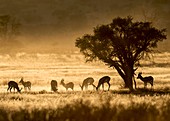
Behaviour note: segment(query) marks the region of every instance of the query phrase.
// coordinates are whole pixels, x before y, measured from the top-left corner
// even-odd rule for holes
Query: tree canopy
[[[157,29],[157,28],[153,26],[151,22],[133,22],[133,18],[129,16],[128,17],[122,18],[118,17],[114,19],[113,19],[112,23],[104,25],[99,25],[93,29],[93,34],[86,34],[83,36],[76,39],[75,46],[79,48],[80,48],[80,52],[81,52],[85,55],[86,61],[90,61],[99,60],[105,63],[111,67],[114,67],[123,79],[125,83],[125,87],[127,87],[131,90],[133,90],[133,79],[135,68],[139,63],[140,60],[147,55],[152,52],[157,46],[159,41],[163,41],[166,37],[166,29]]]

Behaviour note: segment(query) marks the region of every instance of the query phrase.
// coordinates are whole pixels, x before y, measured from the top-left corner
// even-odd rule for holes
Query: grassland
[[[53,93],[49,93],[45,92],[45,93],[40,92],[34,93],[35,92],[30,93],[14,94],[8,93],[0,94],[0,120],[3,121],[26,121],[24,120],[31,121],[89,121],[93,120],[98,121],[157,121],[166,121],[170,120],[170,94],[165,94],[153,93],[150,96],[149,93],[137,94],[128,94],[124,93],[120,94],[114,93],[112,91],[108,92],[98,92],[90,91],[82,92],[71,92]]]
[[[91,120],[100,121],[169,121],[170,119],[170,53],[160,53],[156,54],[154,60],[151,61],[143,60],[143,66],[137,70],[138,72],[142,71],[144,76],[151,75],[154,77],[154,90],[143,90],[143,84],[140,80],[136,80],[138,89],[132,93],[125,89],[120,89],[123,82],[115,70],[108,68],[101,63],[94,63],[88,64],[84,63],[83,56],[77,53],[69,54],[32,54],[18,53],[15,58],[12,58],[7,55],[0,56],[1,61],[0,62],[0,121],[93,121]],[[79,85],[83,79],[89,76],[93,77],[95,80],[95,84],[97,84],[97,80],[105,75],[109,75],[111,78],[111,91],[96,91],[89,87],[89,91],[81,91]],[[8,80],[14,80],[18,83],[21,77],[32,82],[32,90],[29,92],[23,90],[21,94],[14,92],[12,93],[6,92]],[[62,78],[64,78],[66,82],[72,81],[75,85],[75,91],[69,90],[67,93],[65,90],[59,83]],[[57,93],[52,92],[50,89],[50,82],[53,78],[58,81],[59,89]],[[20,83],[18,87],[23,87]],[[151,88],[149,84],[147,88]]]

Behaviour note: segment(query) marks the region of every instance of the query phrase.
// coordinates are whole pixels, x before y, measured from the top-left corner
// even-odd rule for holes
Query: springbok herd
[[[97,87],[92,83],[94,83],[94,79],[91,77],[89,77],[83,80],[82,85],[79,85],[82,91],[85,87],[85,90],[87,90],[89,85],[92,85],[97,91],[102,84],[103,91],[104,89],[104,83],[107,83],[108,85],[108,92],[110,88],[110,82],[111,78],[108,76],[103,76],[103,77],[99,79]],[[147,86],[147,83],[150,83],[151,84],[151,88],[153,87],[153,83],[154,79],[152,76],[144,77],[142,77],[142,73],[140,72],[138,75],[137,79],[139,79],[144,82],[144,88],[148,87]],[[15,92],[15,90],[16,88],[18,92],[21,92],[22,88],[20,89],[19,90],[18,84],[14,81],[9,81],[8,83],[8,87],[7,92],[9,89],[11,93],[11,89],[13,88]],[[60,83],[62,86],[66,88],[66,92],[69,88],[73,90],[74,90],[74,84],[73,82],[65,83],[63,78]],[[24,87],[25,91],[26,89],[31,90],[31,83],[30,81],[24,82],[23,77],[22,77],[19,83],[21,83]],[[51,83],[51,91],[57,92],[58,90],[58,84],[56,80],[52,80]]]

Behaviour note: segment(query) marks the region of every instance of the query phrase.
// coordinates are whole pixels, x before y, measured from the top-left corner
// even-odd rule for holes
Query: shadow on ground
[[[113,95],[114,94],[132,94],[142,96],[147,95],[152,96],[159,95],[163,95],[170,94],[170,89],[150,89],[138,88],[136,89],[132,92],[131,92],[127,89],[115,90],[111,91]]]

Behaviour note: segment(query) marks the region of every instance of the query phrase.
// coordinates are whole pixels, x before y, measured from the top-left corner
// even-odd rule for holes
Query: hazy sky
[[[91,33],[93,29],[96,25],[103,24],[107,24],[111,22],[113,18],[120,16],[120,17],[124,17],[130,15],[134,17],[134,19],[140,21],[145,19],[153,21],[156,26],[164,28],[170,29],[170,0],[0,0],[0,15],[7,14],[14,16],[19,19],[22,25],[20,38],[18,38],[22,43],[24,48],[28,47],[32,49],[38,49],[47,50],[50,48],[56,49],[57,48],[74,48],[74,43],[76,38],[80,37],[84,34]],[[170,43],[166,40],[161,46],[161,48],[165,48],[170,47]]]

